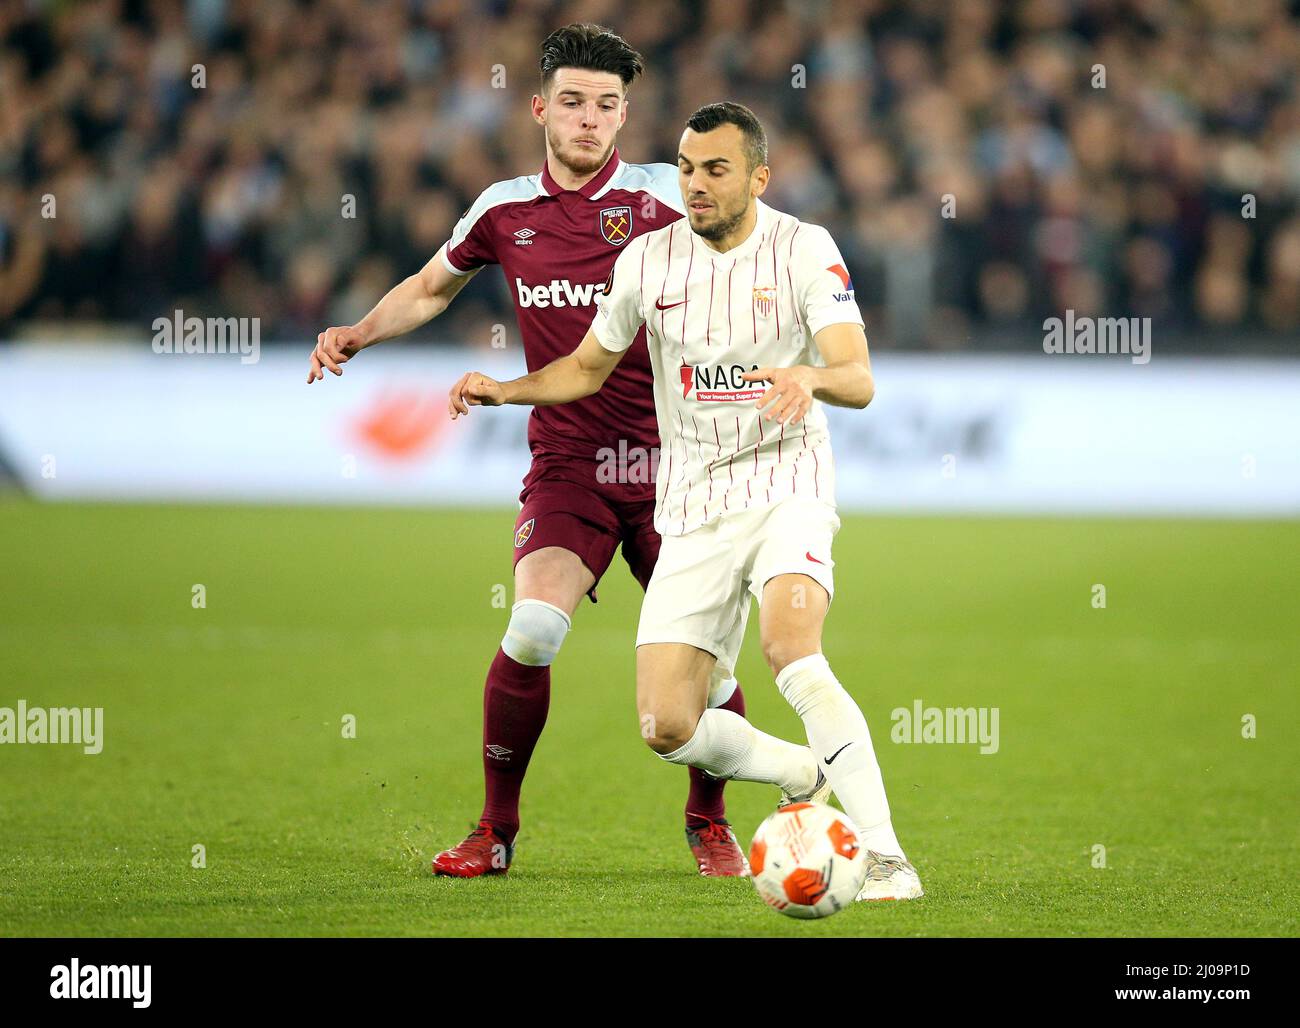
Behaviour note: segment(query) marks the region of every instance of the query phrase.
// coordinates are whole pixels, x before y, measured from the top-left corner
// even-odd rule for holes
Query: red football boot
[[[514,854],[514,845],[508,842],[488,823],[481,821],[465,840],[454,848],[438,853],[432,861],[432,874],[465,878],[507,873]]]
[[[686,838],[697,863],[701,875],[707,877],[749,877],[751,872],[748,862],[736,839],[728,821],[705,819],[705,823],[699,828],[686,827]]]

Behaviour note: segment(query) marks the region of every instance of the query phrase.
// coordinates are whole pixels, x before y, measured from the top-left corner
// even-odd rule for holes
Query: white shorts
[[[751,594],[761,603],[763,588],[771,578],[787,573],[811,576],[833,598],[832,541],[841,524],[834,508],[815,498],[791,497],[774,504],[722,516],[682,536],[664,536],[655,569],[643,600],[636,646],[654,643],[686,643],[715,655],[720,671],[733,674],[745,632]]]

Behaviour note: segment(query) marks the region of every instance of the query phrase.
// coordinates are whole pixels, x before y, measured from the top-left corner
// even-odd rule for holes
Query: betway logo
[[[516,276],[515,282],[519,307],[523,308],[534,307],[538,308],[574,306],[583,307],[592,305],[603,293],[605,283],[574,284],[568,280],[555,279],[548,283],[531,287]]]
[[[680,372],[684,398],[690,397],[693,389],[695,400],[702,402],[732,402],[759,399],[767,389],[762,383],[744,382],[741,377],[745,372],[757,369],[759,365],[755,364],[748,366],[733,364],[732,365],[682,366]]]

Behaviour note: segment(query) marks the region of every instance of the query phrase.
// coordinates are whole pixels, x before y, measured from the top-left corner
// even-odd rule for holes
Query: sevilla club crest
[[[630,239],[632,227],[632,210],[630,206],[621,206],[600,210],[599,215],[599,225],[602,236],[606,241],[615,246],[620,246]]]
[[[772,311],[776,292],[775,287],[757,287],[752,290],[755,308],[758,314],[764,317],[768,317]]]

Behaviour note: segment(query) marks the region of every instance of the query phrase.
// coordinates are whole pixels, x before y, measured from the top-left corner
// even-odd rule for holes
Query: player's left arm
[[[767,420],[775,420],[780,424],[796,424],[810,411],[814,398],[833,405],[862,409],[870,403],[874,395],[874,385],[865,333],[861,325],[847,322],[825,325],[814,337],[814,342],[825,363],[824,367],[801,365],[786,367],[761,367],[741,376],[747,382],[771,382],[770,387],[756,404]]]
[[[801,223],[796,230],[790,255],[796,305],[802,322],[810,334],[825,366],[762,367],[741,376],[746,381],[772,383],[757,403],[765,418],[783,424],[795,424],[811,410],[814,399],[838,406],[865,408],[875,395],[863,320],[854,296],[852,282],[837,246],[825,228]]]

